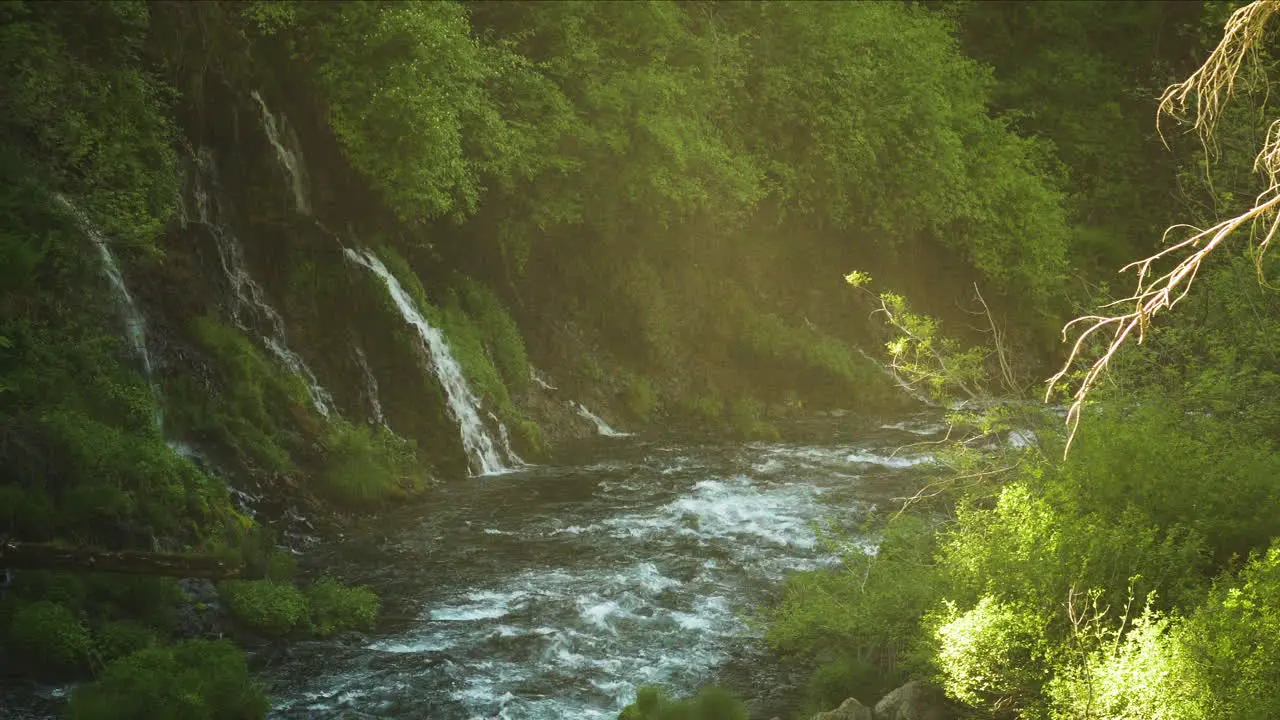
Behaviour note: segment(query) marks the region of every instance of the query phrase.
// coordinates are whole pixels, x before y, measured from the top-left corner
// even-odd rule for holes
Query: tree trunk
[[[70,572],[105,572],[140,575],[151,575],[190,578],[224,579],[240,576],[244,570],[244,564],[237,560],[228,560],[208,555],[135,551],[113,551],[63,547],[47,544],[0,541],[0,568],[51,570]]]

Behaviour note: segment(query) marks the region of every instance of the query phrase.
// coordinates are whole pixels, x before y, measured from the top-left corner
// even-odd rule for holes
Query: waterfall
[[[380,400],[377,380],[368,363],[365,354],[360,346],[354,346],[357,362],[363,374],[365,389],[365,393],[369,403],[373,421],[385,427],[387,424]]]
[[[502,472],[508,469],[480,415],[479,402],[472,392],[442,332],[430,325],[394,276],[371,251],[346,248],[345,253],[350,260],[369,269],[383,281],[391,298],[405,320],[417,330],[427,362],[445,391],[447,405],[459,428],[463,446],[474,472],[482,475]],[[511,453],[508,458],[514,463],[520,463]]]
[[[73,217],[77,224],[98,250],[101,259],[103,271],[113,290],[119,310],[124,320],[126,335],[143,368],[144,374],[156,403],[155,425],[159,428],[163,427],[162,397],[154,378],[154,367],[146,344],[145,319],[128,289],[118,265],[105,239],[91,223],[86,215],[61,194],[54,194],[55,201]]]
[[[530,377],[538,386],[547,391],[553,391],[557,390],[556,386],[551,385],[549,381],[540,374],[537,370],[530,366]]]
[[[297,138],[281,113],[279,121],[268,107],[258,91],[254,90],[250,93],[262,112],[264,129],[268,139],[275,151],[278,160],[289,179],[294,196],[297,212],[310,216],[311,211],[306,190],[306,174]]]
[[[203,149],[196,158],[197,169],[192,175],[192,193],[195,204],[195,217],[191,218],[185,203],[181,206],[185,223],[195,222],[207,227],[215,240],[220,261],[232,291],[231,314],[234,326],[247,333],[254,334],[252,327],[256,327],[264,345],[284,366],[304,380],[312,404],[321,415],[328,418],[333,411],[332,398],[300,356],[288,346],[283,319],[268,301],[265,290],[249,275],[240,244],[225,223],[220,222],[221,207],[211,201],[201,178],[207,172],[216,191],[217,178],[211,155]]]
[[[508,430],[505,424],[493,413],[489,412],[489,416],[498,428],[501,445],[507,457],[516,465],[526,465],[523,459],[517,455],[511,445]]]
[[[575,408],[579,416],[590,421],[596,426],[598,434],[609,437],[628,437],[633,434],[618,431],[609,426],[605,421],[593,413],[580,403],[569,401],[570,406]]]

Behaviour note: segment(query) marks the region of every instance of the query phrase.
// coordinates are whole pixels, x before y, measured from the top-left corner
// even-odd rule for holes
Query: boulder
[[[941,689],[924,681],[912,680],[883,697],[874,707],[874,720],[953,720],[956,716],[950,703]]]
[[[856,698],[848,698],[836,709],[815,714],[811,720],[873,720],[872,711],[863,705]]]

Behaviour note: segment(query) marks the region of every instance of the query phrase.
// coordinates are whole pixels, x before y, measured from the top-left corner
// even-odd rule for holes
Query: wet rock
[[[811,720],[873,720],[872,711],[863,705],[855,698],[848,698],[836,709],[815,714]]]
[[[184,579],[177,582],[185,597],[184,601],[177,611],[177,631],[180,636],[194,638],[219,636],[227,631],[226,618],[216,587],[207,579]]]
[[[952,706],[940,688],[920,680],[912,680],[883,697],[875,706],[875,720],[952,720],[957,716]]]

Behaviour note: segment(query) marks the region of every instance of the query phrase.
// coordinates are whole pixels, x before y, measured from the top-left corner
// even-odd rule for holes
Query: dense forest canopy
[[[811,672],[803,712],[874,698],[911,678],[929,679],[975,718],[1274,718],[1280,675],[1280,552],[1274,544],[1280,472],[1280,306],[1266,245],[1275,226],[1274,3],[1156,2],[34,2],[6,0],[0,7],[0,561],[17,567],[0,593],[0,671],[17,681],[83,681],[59,711],[75,717],[261,717],[270,705],[229,635],[251,644],[377,628],[379,598],[296,561],[281,532],[301,509],[334,525],[419,499],[428,487],[548,460],[573,439],[614,424],[774,442],[790,421],[820,412],[955,411],[933,475],[903,511],[868,523],[879,553],[846,542],[840,569],[795,573],[776,608],[756,608],[772,650]],[[1085,418],[1069,456],[1060,422],[1023,403],[1069,355],[1062,324],[1125,297],[1118,316],[1143,344],[1093,339],[1048,389],[1055,403],[1074,382]],[[738,717],[738,701],[715,690],[682,702],[648,689],[624,717]],[[1172,314],[1156,294],[1184,239],[1195,283]],[[85,571],[114,551],[137,575],[30,568],[51,557]],[[1156,255],[1134,298],[1123,264]],[[234,575],[216,585],[173,578],[200,566]],[[1037,442],[993,443],[1012,429]]]

